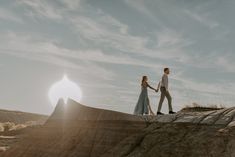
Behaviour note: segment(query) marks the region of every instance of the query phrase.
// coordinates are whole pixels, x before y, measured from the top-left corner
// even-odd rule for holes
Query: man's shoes
[[[175,114],[177,112],[169,111],[169,114]]]
[[[159,112],[157,112],[157,115],[165,115],[163,113]]]

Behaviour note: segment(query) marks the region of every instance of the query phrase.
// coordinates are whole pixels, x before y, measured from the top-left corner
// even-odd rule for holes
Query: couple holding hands
[[[170,73],[170,69],[168,68],[164,68],[164,73],[161,80],[158,85],[157,89],[156,89],[152,87],[148,84],[148,78],[147,76],[143,76],[141,84],[141,92],[137,103],[135,108],[134,113],[136,115],[155,115],[151,108],[150,103],[148,96],[148,92],[147,88],[149,88],[155,91],[156,92],[161,91],[161,95],[157,112],[157,115],[163,115],[163,113],[161,111],[162,105],[164,101],[165,97],[166,97],[168,101],[169,113],[170,114],[174,114],[172,107],[172,98],[168,90],[168,76]]]

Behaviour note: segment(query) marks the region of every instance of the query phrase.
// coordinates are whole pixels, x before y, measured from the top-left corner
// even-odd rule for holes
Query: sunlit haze
[[[55,106],[57,104],[58,100],[62,98],[63,99],[66,104],[69,97],[70,98],[78,102],[80,102],[80,101],[82,97],[82,93],[80,87],[75,83],[69,80],[67,76],[65,75],[62,80],[53,84],[49,91],[49,97],[52,105]]]

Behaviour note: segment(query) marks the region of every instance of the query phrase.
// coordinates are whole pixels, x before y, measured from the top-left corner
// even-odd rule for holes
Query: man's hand
[[[156,94],[159,90],[160,89],[155,89]]]

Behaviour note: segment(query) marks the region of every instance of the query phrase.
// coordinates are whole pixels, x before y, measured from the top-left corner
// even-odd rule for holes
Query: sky
[[[235,101],[235,36],[234,27],[235,1],[227,0],[116,0],[0,0],[0,105],[1,109],[17,110],[36,113],[49,114],[55,109],[48,99],[48,92],[51,86],[66,74],[70,80],[76,83],[81,87],[83,95],[81,103],[89,106],[119,111],[132,114],[140,92],[140,83],[142,75],[147,75],[149,79],[149,84],[156,87],[163,73],[163,67],[168,67],[172,70],[169,78],[171,94],[173,98],[173,107],[176,112],[186,105],[190,105],[194,102],[204,105],[216,104],[231,107]],[[156,111],[160,94],[149,90],[149,96],[153,110]],[[167,101],[163,106],[163,112],[167,112]]]

